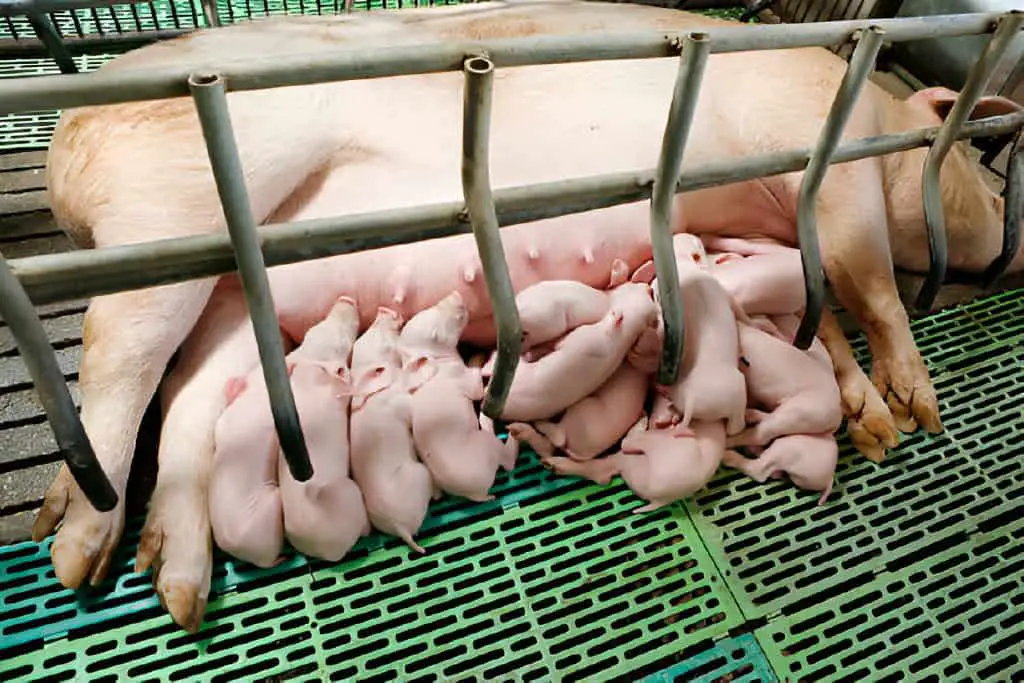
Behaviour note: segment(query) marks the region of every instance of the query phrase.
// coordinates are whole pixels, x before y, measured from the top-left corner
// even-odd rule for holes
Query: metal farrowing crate
[[[443,502],[434,506],[423,530],[432,551],[421,559],[375,534],[336,566],[296,557],[272,570],[253,570],[218,557],[207,620],[199,635],[185,636],[160,616],[146,576],[114,575],[112,592],[85,601],[59,588],[48,565],[48,542],[0,549],[2,677],[38,680],[145,678],[420,678],[588,678],[838,679],[1000,677],[1024,669],[1024,627],[1012,616],[1022,608],[1024,460],[1012,458],[1024,429],[1018,413],[1024,298],[1012,291],[918,320],[914,331],[948,413],[946,435],[908,437],[883,469],[874,469],[844,448],[836,503],[818,511],[782,485],[757,486],[734,473],[721,474],[696,498],[639,519],[625,513],[633,497],[622,485],[603,488],[548,476],[531,455],[512,475],[499,474],[492,503]],[[500,413],[518,354],[518,320],[498,239],[499,226],[651,198],[651,235],[660,282],[675,281],[667,207],[673,193],[806,168],[798,222],[809,306],[799,335],[805,345],[826,301],[812,210],[816,188],[830,164],[930,145],[926,207],[933,265],[917,304],[929,307],[946,270],[945,239],[937,190],[939,164],[956,138],[1007,135],[1022,129],[1021,113],[965,123],[1001,53],[1020,30],[1024,14],[1009,14],[766,26],[756,32],[716,29],[700,34],[622,34],[596,44],[582,36],[529,38],[365,51],[340,50],[297,69],[287,59],[264,68],[229,62],[206,74],[166,71],[25,78],[0,82],[0,114],[11,114],[188,94],[195,99],[230,234],[0,261],[0,312],[17,341],[64,456],[97,509],[111,509],[114,493],[95,460],[34,305],[231,272],[237,261],[260,346],[267,350],[277,330],[264,267],[457,232],[467,221],[476,235],[499,330],[500,359],[483,410]],[[227,111],[225,81],[238,90],[457,69],[465,73],[465,202],[257,228],[251,219]],[[659,168],[640,174],[600,176],[491,192],[487,177],[487,136],[492,72],[502,66],[681,55]],[[847,73],[816,147],[709,165],[679,176],[694,98],[708,53],[844,43],[856,43]],[[993,37],[942,127],[839,144],[844,123],[883,42],[993,32]],[[278,427],[292,472],[305,479],[310,469],[282,362],[264,363]],[[683,318],[677,297],[663,296],[668,357],[679,358]],[[1023,191],[1019,134],[1008,174],[1008,207]],[[1003,255],[986,275],[992,279],[1006,266],[1020,236],[1005,230]],[[129,525],[124,546],[136,543],[138,525]],[[983,404],[977,398],[990,391],[1003,398]],[[678,370],[663,362],[663,382]]]

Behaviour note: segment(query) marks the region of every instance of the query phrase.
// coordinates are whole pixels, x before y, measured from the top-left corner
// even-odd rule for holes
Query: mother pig
[[[443,73],[231,94],[230,107],[257,221],[280,221],[462,199],[459,168],[463,76]],[[850,163],[830,169],[821,189],[818,216],[825,269],[839,299],[864,327],[873,353],[876,388],[853,363],[836,363],[847,414],[866,440],[894,446],[898,437],[886,402],[933,430],[941,429],[935,395],[894,287],[891,251],[902,268],[925,269],[927,257],[919,187],[924,150]],[[58,221],[82,247],[102,247],[225,229],[194,107],[187,98],[67,110],[55,131],[47,170],[52,203]],[[499,69],[495,77],[491,139],[491,176],[496,187],[655,167],[679,60],[670,58]],[[725,22],[652,6],[560,1],[511,2],[333,17],[282,18],[205,31],[137,50],[107,64],[105,72],[172,64],[208,65],[224,58],[267,59],[289,52],[331,50],[343,45],[389,45],[603,31],[706,29]],[[86,316],[79,382],[84,426],[114,486],[123,494],[141,416],[171,358],[199,320],[217,279],[208,279],[95,298]],[[156,587],[176,622],[189,626],[209,587],[210,547],[205,499],[214,422],[224,403],[220,387],[237,370],[216,361],[220,340],[235,328],[223,322],[189,345],[190,362],[165,399],[158,480],[140,550],[141,566],[153,560],[160,569]],[[684,166],[778,149],[813,145],[845,69],[843,61],[821,48],[713,55],[709,60]],[[470,310],[474,341],[493,341],[490,311],[472,237],[458,237],[274,268],[269,275],[283,330],[298,341],[342,293],[357,300],[364,328],[379,305],[388,304],[407,318],[457,288]],[[605,287],[614,257],[634,268],[650,257],[646,202],[509,228],[502,234],[516,291],[540,280],[570,278]],[[795,242],[795,199],[802,174],[795,173],[682,195],[673,230]],[[101,514],[91,508],[64,468],[48,492],[33,534],[42,539],[64,520],[51,549],[55,573],[68,588],[102,579],[123,527],[123,507]],[[961,150],[953,150],[945,164],[942,181],[952,267],[977,271],[987,266],[1000,249],[1002,205]],[[937,124],[950,93],[930,89],[902,103],[869,83],[845,133],[852,138]],[[1012,106],[1004,100],[984,99],[974,113],[985,116]],[[832,356],[850,358],[845,340],[832,334],[827,341]],[[1024,267],[1023,251],[1010,268]]]

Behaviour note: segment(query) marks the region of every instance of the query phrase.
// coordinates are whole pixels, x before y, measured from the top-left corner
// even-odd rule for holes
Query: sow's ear
[[[957,92],[944,87],[931,87],[916,92],[907,99],[908,102],[921,102],[930,108],[940,119],[945,120],[952,108],[958,96]],[[1013,113],[1021,110],[1022,106],[1007,98],[999,96],[984,96],[978,99],[970,116],[971,120]]]

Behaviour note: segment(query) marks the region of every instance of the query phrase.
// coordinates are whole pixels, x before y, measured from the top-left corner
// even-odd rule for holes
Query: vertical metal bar
[[[825,301],[825,279],[821,261],[816,221],[816,201],[818,192],[851,113],[865,82],[872,71],[883,40],[884,31],[875,25],[859,33],[854,51],[803,177],[798,197],[797,218],[797,230],[805,283],[806,302],[804,314],[794,340],[796,348],[807,349],[813,340],[819,326]]]
[[[707,34],[696,32],[683,37],[680,45],[681,55],[652,190],[650,209],[650,236],[664,326],[664,339],[657,380],[661,385],[673,385],[677,379],[684,346],[685,320],[673,245],[672,226],[673,207],[683,156],[700,92],[700,88],[711,45]]]
[[[65,74],[79,73],[74,61],[49,18],[44,15],[32,12],[26,15],[27,20],[38,38],[43,44],[51,57],[56,63],[61,72]]]
[[[132,3],[133,4],[129,4],[129,8],[135,23],[136,31],[143,31],[140,17],[137,8],[136,4]]]
[[[5,258],[0,254],[0,316],[7,322],[31,377],[69,471],[93,507],[100,512],[110,511],[118,504],[118,496],[97,460],[79,417],[52,348],[31,301],[21,284],[10,269]]]
[[[1021,244],[1020,226],[1024,218],[1024,128],[1020,128],[1017,132],[1010,151],[1004,189],[1004,230],[1001,252],[981,276],[985,287],[991,286],[1002,274],[1012,261]]]
[[[465,77],[461,171],[464,198],[475,238],[489,295],[492,301],[497,339],[497,356],[494,369],[481,410],[488,418],[499,419],[506,403],[522,348],[522,332],[512,284],[501,240],[489,175],[489,135],[494,65],[488,57],[474,56],[464,60],[463,69]]]
[[[978,99],[982,95],[995,68],[1019,31],[1024,20],[1024,11],[1013,10],[1000,17],[995,31],[981,56],[972,68],[964,85],[927,155],[922,176],[922,192],[930,255],[929,272],[919,292],[915,305],[920,310],[926,310],[930,308],[945,278],[948,261],[948,249],[940,185],[940,170],[945,157],[955,141],[959,130],[969,117]]]
[[[201,0],[204,15],[208,26],[215,27],[220,26],[221,22],[216,4],[216,0]]]
[[[283,346],[260,243],[251,209],[229,113],[224,82],[219,76],[192,74],[188,82],[197,110],[238,267],[238,271],[250,312],[279,441],[291,474],[299,482],[308,480],[313,474],[286,368]]]

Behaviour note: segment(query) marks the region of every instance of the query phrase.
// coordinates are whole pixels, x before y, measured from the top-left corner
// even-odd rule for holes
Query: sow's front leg
[[[33,528],[33,540],[42,541],[63,520],[50,549],[56,578],[67,588],[78,589],[85,580],[95,587],[104,580],[123,530],[125,490],[142,416],[157,389],[168,361],[199,317],[214,285],[214,280],[203,280],[93,298],[87,311],[83,331],[83,351],[79,375],[82,423],[99,461],[119,497],[119,505],[107,513],[94,510],[64,465],[47,492]]]
[[[233,278],[221,283],[192,333],[182,347],[179,361],[160,389],[164,414],[158,453],[158,476],[138,549],[135,570],[141,572],[152,566],[154,584],[161,602],[179,626],[194,633],[202,622],[210,585],[212,566],[212,536],[207,495],[214,454],[214,427],[227,402],[223,388],[231,377],[244,375],[259,363],[258,351],[242,292]]]
[[[921,424],[930,434],[942,431],[936,392],[911,332],[909,319],[900,299],[894,275],[888,236],[886,203],[879,159],[866,159],[857,162],[831,167],[822,186],[817,209],[823,266],[838,300],[856,319],[865,333],[872,355],[872,377],[875,387],[887,403],[899,430],[911,433]],[[845,401],[852,402],[851,386],[839,384]]]

